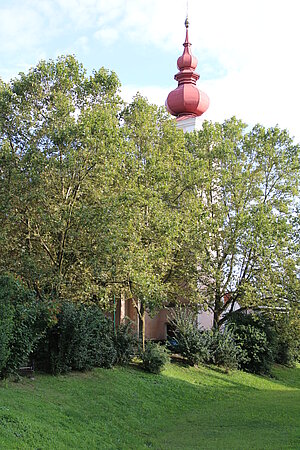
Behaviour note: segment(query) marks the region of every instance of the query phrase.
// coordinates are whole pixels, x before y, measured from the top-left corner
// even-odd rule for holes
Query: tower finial
[[[185,23],[186,32],[186,36],[184,46],[190,46],[188,32],[189,25],[188,12],[188,8],[189,4],[188,0],[186,0],[186,18],[184,23]]]
[[[185,27],[187,28],[189,27],[188,12],[188,0],[187,0],[186,5],[186,12]]]

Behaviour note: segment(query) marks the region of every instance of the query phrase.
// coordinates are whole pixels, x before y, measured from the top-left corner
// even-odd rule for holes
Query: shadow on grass
[[[270,449],[299,448],[299,434],[296,427],[299,419],[300,391],[288,390],[283,391],[280,384],[300,376],[299,367],[288,376],[289,369],[276,368],[279,381],[251,375],[236,371],[226,374],[215,368],[190,368],[185,365],[170,364],[161,375],[153,375],[142,371],[140,365],[134,364],[128,368],[96,369],[86,374],[76,373],[62,377],[38,376],[32,383],[37,387],[36,392],[29,392],[20,385],[10,387],[2,392],[0,414],[0,432],[11,445],[2,448],[67,448],[131,449],[153,448],[162,450],[177,449],[259,449]],[[271,390],[269,383],[276,383],[277,389]],[[22,416],[22,424],[13,420]]]
[[[246,391],[277,390],[300,389],[300,363],[296,367],[292,368],[276,365],[270,375],[251,374],[247,372],[236,370],[231,371],[217,366],[205,365],[201,365],[189,368],[198,378],[198,383],[196,383],[194,378],[184,380],[188,383],[210,387],[210,386],[217,387],[237,388]],[[189,367],[187,363],[181,360],[182,361],[173,361],[174,366],[182,367],[183,369],[187,369]],[[176,374],[172,372],[171,378],[176,379]],[[182,380],[181,375],[178,379]]]
[[[277,383],[279,383],[287,387],[295,389],[300,389],[300,364],[298,364],[294,367],[289,367],[276,365],[273,367],[272,374]]]

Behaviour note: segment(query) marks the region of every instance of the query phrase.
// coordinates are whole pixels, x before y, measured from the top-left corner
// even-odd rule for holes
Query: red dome
[[[174,77],[177,82],[178,80],[178,87],[169,93],[166,102],[166,108],[171,114],[177,117],[192,115],[193,116],[200,116],[208,109],[209,103],[209,99],[207,95],[196,87],[196,82],[200,76],[195,71],[197,64],[197,58],[192,55],[191,50],[191,45],[188,36],[188,28],[189,24],[187,18],[185,23],[186,29],[186,38],[184,44],[183,43],[184,49],[183,54],[177,59],[177,64],[179,71]]]
[[[174,90],[170,92],[167,98],[166,103],[166,107],[169,112],[173,115],[177,117],[189,115],[195,116],[199,116],[203,114],[208,108],[209,104],[209,99],[207,95],[203,92],[198,89],[195,85],[191,84],[181,84]]]

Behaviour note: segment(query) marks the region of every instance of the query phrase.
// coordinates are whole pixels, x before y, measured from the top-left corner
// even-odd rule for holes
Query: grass
[[[300,366],[294,369],[274,368],[274,378],[265,378],[236,371],[228,374],[203,367],[189,368],[172,364],[159,376],[148,374],[133,368],[116,368],[112,370],[97,369],[91,372],[54,377],[38,374],[34,381],[25,379],[18,383],[0,382],[0,449],[89,449],[164,449],[168,450],[185,449],[189,450],[198,449],[300,449]]]

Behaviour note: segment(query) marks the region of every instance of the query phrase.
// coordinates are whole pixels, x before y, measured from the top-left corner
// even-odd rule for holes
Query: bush
[[[243,358],[241,364],[242,369],[252,373],[265,374],[269,374],[274,362],[290,366],[294,365],[299,358],[300,340],[300,322],[297,317],[291,318],[287,315],[283,313],[274,318],[263,313],[257,314],[252,314],[236,313],[230,319],[229,326],[233,329],[234,339],[243,351]]]
[[[0,293],[0,374],[5,370],[10,354],[10,345],[12,340],[13,332],[13,323],[14,311],[12,307],[7,300],[7,297],[3,296],[3,291],[1,288]]]
[[[278,339],[273,324],[263,316],[258,316],[250,314],[241,314],[235,314],[231,319],[231,329],[232,329],[235,341],[242,351],[243,357],[241,361],[241,368],[249,372],[259,374],[269,374],[277,352],[278,344]]]
[[[188,308],[179,308],[174,311],[170,322],[173,327],[174,340],[175,342],[174,350],[186,358],[187,362],[191,365],[202,363],[209,363],[224,367],[228,369],[233,369],[238,368],[242,354],[241,350],[236,343],[232,332],[226,328],[222,331],[218,330],[202,330],[198,328],[196,317],[196,313]]]
[[[81,371],[90,369],[93,367],[101,367],[110,368],[115,364],[117,357],[117,353],[114,346],[113,333],[113,328],[111,320],[104,316],[101,310],[96,306],[77,305],[71,302],[63,302],[57,318],[57,323],[47,330],[47,334],[39,346],[35,354],[38,368],[54,374],[68,372],[72,370],[77,370]]]
[[[145,350],[140,352],[140,356],[142,360],[142,364],[144,369],[145,370],[152,373],[159,374],[163,369],[166,363],[169,362],[169,357],[168,352],[165,347],[151,341],[147,341],[145,346]]]
[[[40,300],[36,298],[35,294],[27,289],[20,283],[11,277],[3,275],[0,279],[0,305],[1,313],[0,326],[1,330],[0,335],[0,369],[2,377],[10,374],[17,373],[20,367],[27,363],[38,342],[44,334],[49,318],[48,312],[45,304]]]
[[[209,336],[197,327],[196,313],[187,307],[179,308],[173,311],[170,322],[173,328],[174,339],[173,337],[174,345],[170,348],[175,352],[181,354],[187,361],[191,365],[195,365],[208,360],[210,356],[209,353],[208,342]]]
[[[233,332],[226,328],[223,330],[217,330],[217,329],[204,332],[209,336],[208,343],[208,348],[209,358],[207,362],[223,367],[227,369],[237,369],[240,365],[241,361],[243,357],[243,353],[240,348],[235,341]]]
[[[300,355],[300,320],[298,317],[294,318],[290,318],[289,316],[283,316],[274,321],[274,326],[278,341],[277,346],[277,350],[275,358],[275,363],[282,364],[288,366],[294,366],[297,361],[299,361]]]
[[[117,329],[114,335],[114,345],[116,352],[116,363],[121,365],[125,365],[129,364],[133,357],[137,346],[137,339],[135,335],[132,330],[132,322],[126,323],[121,323]]]

